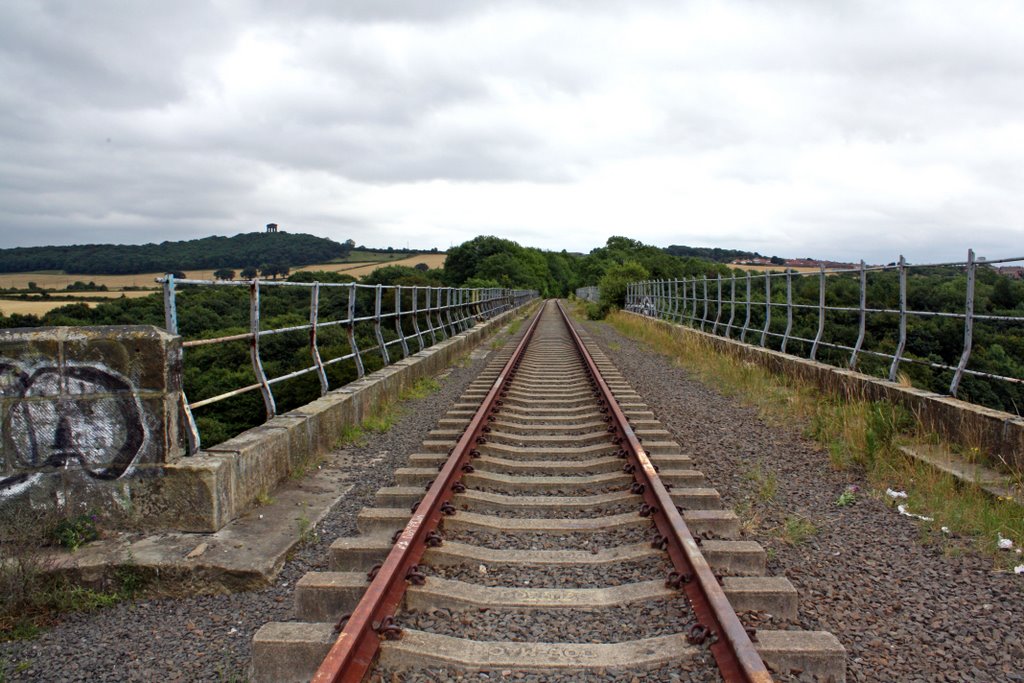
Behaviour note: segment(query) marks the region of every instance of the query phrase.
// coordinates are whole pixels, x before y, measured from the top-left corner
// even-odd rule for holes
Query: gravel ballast
[[[480,610],[472,612],[454,612],[447,609],[434,609],[429,612],[409,611],[400,613],[396,620],[401,626],[456,637],[484,641],[579,643],[615,643],[683,632],[696,620],[687,600],[682,596],[677,599],[651,600],[628,606],[586,610],[569,609],[514,611],[499,609]]]
[[[725,507],[743,509],[754,502],[760,518],[747,537],[761,542],[769,553],[768,575],[787,576],[798,589],[801,628],[832,631],[848,650],[848,681],[934,682],[1024,681],[1024,577],[994,570],[992,561],[959,549],[951,539],[952,553],[942,552],[947,539],[925,531],[877,496],[863,495],[850,507],[836,507],[835,502],[848,485],[857,484],[866,492],[869,486],[857,473],[832,470],[826,452],[801,434],[802,425],[770,425],[758,418],[757,411],[710,388],[663,356],[656,355],[603,322],[585,323],[585,327],[653,411],[720,493]],[[779,539],[787,518],[798,515],[810,520],[818,530],[795,547]],[[778,487],[771,504],[760,503],[756,470],[762,479],[774,475]]]
[[[653,521],[613,530],[562,535],[542,532],[507,533],[461,530],[445,532],[445,539],[491,549],[528,550],[585,550],[595,552],[607,548],[638,543],[652,540],[656,532]]]
[[[588,588],[596,586],[616,586],[643,581],[665,579],[673,569],[666,553],[663,557],[606,564],[563,566],[495,564],[455,565],[425,567],[423,571],[429,575],[486,586],[528,585],[535,588]]]

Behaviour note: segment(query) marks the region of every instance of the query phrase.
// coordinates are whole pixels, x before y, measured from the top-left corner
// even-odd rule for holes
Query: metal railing
[[[986,325],[984,338],[989,341],[1010,326],[1020,326],[1015,338],[1024,337],[1024,306],[1017,300],[1007,313],[1005,306],[997,312],[978,312],[976,291],[980,268],[990,269],[985,280],[1006,276],[991,267],[1024,261],[1024,257],[978,260],[971,249],[965,262],[911,265],[901,256],[895,264],[868,267],[862,260],[857,268],[820,268],[815,272],[746,272],[738,275],[638,282],[627,285],[626,310],[683,324],[714,334],[795,355],[793,345],[803,344],[808,358],[886,376],[891,381],[898,380],[902,363],[951,373],[947,393],[956,396],[966,375],[1018,386],[1024,385],[1024,373],[1003,374],[971,367],[972,353],[978,356],[978,325]],[[908,334],[908,320],[919,319],[941,319],[942,340],[920,332]],[[956,310],[925,310],[932,299],[949,298],[951,287],[963,305]],[[999,354],[991,345],[983,355],[988,359]],[[1015,399],[1009,409],[1019,414],[1022,407]],[[948,339],[962,336],[962,341],[952,349]],[[1018,357],[1012,365],[1023,368]]]
[[[600,289],[596,286],[587,286],[578,288],[575,291],[575,296],[579,299],[591,302],[598,302],[600,298]]]
[[[181,286],[244,288],[248,290],[249,331],[225,336],[182,340],[182,348],[187,349],[247,341],[255,382],[192,402],[182,393],[190,455],[198,452],[202,442],[192,411],[254,390],[261,392],[267,420],[278,413],[274,385],[307,375],[316,375],[322,396],[331,389],[327,371],[330,366],[349,360],[353,362],[357,379],[366,375],[369,354],[379,354],[382,366],[390,365],[398,354],[404,358],[469,329],[477,323],[524,304],[538,296],[536,291],[492,288],[368,285],[356,283],[335,283],[252,280],[220,281],[181,279],[170,275],[157,281],[163,285],[166,330],[173,334],[179,334],[177,297]],[[283,288],[308,291],[308,323],[268,329],[262,328],[261,295],[266,288]],[[308,336],[309,365],[274,377],[266,375],[260,341],[277,335],[305,332]],[[321,354],[320,332],[328,328],[343,329],[347,340],[347,352],[324,358]],[[335,294],[327,306],[321,301],[324,293]],[[360,340],[372,339],[368,345]]]

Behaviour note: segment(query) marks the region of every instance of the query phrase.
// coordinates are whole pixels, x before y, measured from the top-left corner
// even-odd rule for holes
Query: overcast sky
[[[1024,255],[1024,2],[907,2],[591,0],[295,0],[284,2],[199,1],[3,0],[0,17],[0,247],[97,242],[141,243],[261,230],[264,224],[370,245],[443,249],[483,233],[507,237],[527,246],[585,252],[620,234],[650,243],[739,248],[786,256],[891,262],[902,252],[913,262],[963,258],[968,245],[987,257]]]

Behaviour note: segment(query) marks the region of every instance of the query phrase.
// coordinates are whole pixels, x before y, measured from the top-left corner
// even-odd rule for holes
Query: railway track
[[[832,634],[797,630],[796,591],[785,577],[765,577],[765,553],[758,543],[739,540],[739,522],[649,409],[595,346],[587,344],[555,302],[547,302],[517,341],[501,351],[402,469],[395,472],[396,485],[378,490],[374,507],[359,512],[357,537],[339,539],[331,546],[330,572],[310,572],[295,586],[295,621],[266,624],[253,639],[253,678],[257,681],[306,680],[326,681],[559,680],[692,681],[845,680],[845,652]]]

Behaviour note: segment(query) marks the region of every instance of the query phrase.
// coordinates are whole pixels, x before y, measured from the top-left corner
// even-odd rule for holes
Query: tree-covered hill
[[[26,272],[46,270],[57,270],[78,274],[127,274],[223,268],[241,268],[268,263],[291,267],[320,263],[348,255],[352,241],[341,244],[328,239],[302,233],[241,233],[232,237],[215,236],[193,240],[135,245],[98,244],[0,249],[0,272]]]
[[[733,249],[700,247],[691,247],[683,245],[670,245],[663,250],[674,256],[704,259],[721,263],[730,263],[735,260],[740,259],[767,258],[759,253]],[[778,257],[772,257],[774,262],[783,263],[782,259]]]

